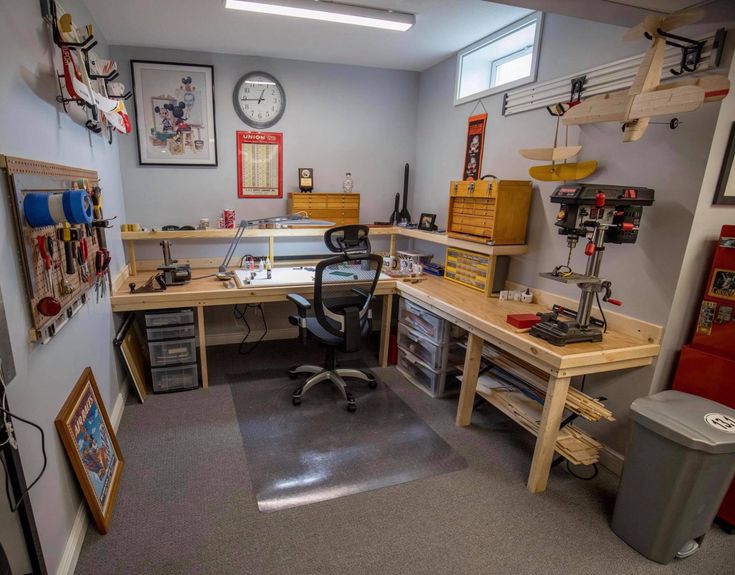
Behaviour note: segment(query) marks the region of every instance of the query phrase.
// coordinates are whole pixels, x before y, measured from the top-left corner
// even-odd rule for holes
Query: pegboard
[[[74,274],[66,273],[64,244],[58,236],[61,225],[32,228],[27,222],[23,213],[23,199],[28,192],[57,193],[73,189],[84,189],[89,192],[99,184],[99,177],[95,171],[7,156],[0,156],[0,167],[7,171],[9,198],[15,220],[21,266],[24,276],[33,328],[28,336],[31,341],[47,342],[67,320],[71,318],[81,306],[87,302],[89,290],[95,287],[96,279],[94,265],[95,255],[99,248],[97,233],[91,226],[78,226],[80,235],[85,238],[88,250],[86,264],[89,271],[89,281],[82,281],[82,267],[74,257]],[[49,238],[53,253],[51,260],[51,289],[48,285],[47,274],[37,241],[38,236]],[[39,311],[38,304],[44,297],[54,297],[61,305],[61,311],[53,316],[46,316]],[[74,244],[77,251],[80,245]]]

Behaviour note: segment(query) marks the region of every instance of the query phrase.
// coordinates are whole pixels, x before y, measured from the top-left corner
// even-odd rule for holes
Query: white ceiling
[[[530,12],[526,9],[477,0],[344,0],[348,3],[412,13],[416,15],[416,25],[407,32],[396,32],[277,16],[256,14],[224,9],[224,0],[84,0],[96,24],[110,44],[157,47],[264,56],[313,61],[421,71],[441,61],[460,49],[522,17]]]

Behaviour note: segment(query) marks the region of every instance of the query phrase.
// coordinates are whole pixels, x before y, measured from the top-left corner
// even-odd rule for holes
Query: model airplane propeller
[[[715,75],[702,76],[661,84],[667,32],[676,28],[696,22],[704,16],[702,10],[688,10],[662,17],[650,15],[624,35],[624,40],[634,40],[642,36],[651,40],[651,45],[642,60],[630,90],[591,97],[570,109],[563,117],[564,125],[574,125],[605,122],[623,122],[624,142],[640,140],[648,125],[651,117],[675,114],[696,110],[704,103],[721,100],[729,93],[730,82],[726,77]]]

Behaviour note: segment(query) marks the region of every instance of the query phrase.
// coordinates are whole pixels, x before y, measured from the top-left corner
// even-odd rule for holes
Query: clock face
[[[274,125],[281,117],[285,109],[286,102],[285,93],[279,82],[272,75],[262,72],[251,72],[242,77],[236,85],[233,94],[233,103],[236,111],[243,122],[253,127],[262,129]]]

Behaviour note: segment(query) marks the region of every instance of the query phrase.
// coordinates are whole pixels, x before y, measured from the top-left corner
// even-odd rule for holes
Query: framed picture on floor
[[[136,116],[139,158],[140,165],[162,165],[217,166],[217,160],[214,93],[213,66],[145,61],[131,61]]]
[[[123,457],[96,384],[91,368],[87,366],[55,419],[55,424],[99,533],[106,534],[109,525],[124,463]]]

